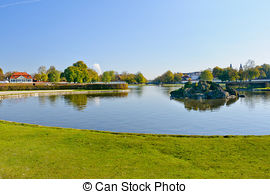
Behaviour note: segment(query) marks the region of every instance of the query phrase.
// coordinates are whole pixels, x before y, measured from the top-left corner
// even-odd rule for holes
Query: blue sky
[[[270,63],[269,47],[270,43],[270,16],[269,12],[270,1],[250,0],[207,0],[203,1],[197,0],[32,0],[0,0],[0,66],[6,71],[16,70],[20,71],[35,72],[40,65],[48,66],[53,65],[61,70],[79,60],[83,60],[90,66],[96,63],[100,64],[102,70],[115,70],[119,72],[126,71],[135,73],[141,71],[150,79],[170,69],[176,72],[187,72],[200,70],[217,66],[226,67],[231,63],[238,67],[240,63],[244,63],[249,59],[254,59],[257,64]]]

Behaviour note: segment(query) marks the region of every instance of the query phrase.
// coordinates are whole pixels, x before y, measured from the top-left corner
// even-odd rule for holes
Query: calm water
[[[270,92],[246,93],[247,97],[236,101],[214,100],[203,101],[189,100],[175,101],[177,100],[170,100],[169,92],[177,88],[150,86],[145,86],[143,87],[131,87],[130,93],[87,95],[83,94],[77,95],[58,95],[17,98],[0,99],[0,119],[5,120],[43,125],[87,129],[91,129],[121,132],[151,133],[164,134],[219,135],[259,135],[270,134]]]

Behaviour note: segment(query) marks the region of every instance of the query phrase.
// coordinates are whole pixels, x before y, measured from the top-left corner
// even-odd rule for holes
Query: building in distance
[[[11,83],[29,83],[33,82],[33,80],[32,76],[25,72],[16,72],[12,74],[9,81]]]

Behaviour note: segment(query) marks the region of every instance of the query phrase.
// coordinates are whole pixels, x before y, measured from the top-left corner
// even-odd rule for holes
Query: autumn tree
[[[213,75],[211,71],[210,70],[206,70],[202,72],[200,76],[200,80],[208,81],[212,81],[213,79]]]
[[[2,69],[0,67],[0,81],[3,81],[5,77]]]
[[[221,73],[222,75],[223,69],[217,66],[213,69],[212,73],[214,78],[216,78],[220,77]]]
[[[135,75],[135,79],[137,83],[142,84],[146,83],[147,81],[147,80],[141,72],[139,72]]]
[[[174,82],[178,82],[182,81],[183,73],[174,73]]]

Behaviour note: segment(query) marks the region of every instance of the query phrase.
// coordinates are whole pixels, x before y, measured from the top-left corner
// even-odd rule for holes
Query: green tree
[[[48,75],[46,73],[42,73],[41,76],[41,81],[46,82],[48,81]]]
[[[110,72],[109,71],[105,71],[102,75],[102,81],[105,82],[111,82],[112,81],[112,77]]]
[[[119,75],[120,79],[120,81],[124,81],[128,83],[128,84],[132,84],[137,83],[136,78],[135,80],[135,76],[136,75],[125,72],[123,72],[123,73]]]
[[[168,71],[161,76],[161,81],[165,83],[173,83],[174,81],[174,75],[170,70]]]
[[[6,72],[4,77],[5,77],[6,80],[10,80],[10,77],[13,76],[11,75],[15,73],[15,71],[9,71],[11,72]]]
[[[162,78],[163,77],[159,76],[157,77],[152,81],[157,84],[162,83]]]
[[[178,82],[182,81],[183,73],[174,73],[174,82]]]
[[[206,70],[202,72],[200,78],[200,80],[208,81],[212,81],[213,80],[213,76],[211,71],[210,70]]]
[[[48,81],[51,82],[59,82],[60,80],[60,72],[57,70],[56,69],[54,66],[51,66],[47,72],[48,77]]]
[[[67,80],[69,82],[75,82],[76,77],[77,79],[76,67],[72,66],[69,67],[64,70],[64,76]]]
[[[89,82],[90,80],[90,76],[87,68],[88,68],[86,64],[82,61],[79,61],[75,63],[74,62],[73,66],[69,66],[69,67],[65,69],[64,74],[64,76],[68,82],[81,83],[85,82]]]
[[[264,72],[265,72],[266,76],[266,78],[270,78],[270,65],[268,64],[263,64],[261,67]]]
[[[2,69],[0,67],[0,81],[3,81],[5,77]]]
[[[35,74],[34,75],[34,79],[38,81],[41,81],[42,77],[41,79],[41,74],[37,73]]]
[[[239,77],[239,81],[240,79],[241,81],[245,80],[244,77],[244,73],[243,69],[240,69],[238,73]]]
[[[125,81],[130,84],[135,83],[137,83],[135,78],[135,74],[129,74],[128,73],[127,78]]]
[[[225,68],[219,76],[218,78],[223,81],[235,81],[239,79],[240,77],[237,70],[232,68]]]
[[[234,69],[230,68],[228,68],[228,76],[230,81],[235,81],[239,79],[238,71]]]
[[[251,80],[259,77],[260,75],[260,73],[258,69],[256,68],[250,68],[246,70],[244,71],[246,71],[246,75],[249,80]]]
[[[257,66],[258,69],[260,73],[260,77],[259,78],[261,79],[270,78],[270,65],[268,64],[264,64],[260,66]]]
[[[86,64],[82,61],[79,61],[73,64],[74,67],[78,67],[80,70],[85,69],[87,69],[88,68]]]
[[[217,66],[213,69],[212,73],[213,72],[214,79],[215,78],[221,77],[219,76],[223,73],[223,69]]]
[[[89,77],[89,81],[92,82],[97,82],[99,79],[98,73],[93,69],[90,69],[89,67],[88,71]]]
[[[139,72],[135,75],[135,79],[137,83],[142,84],[146,83],[147,81],[147,80],[141,72]]]

